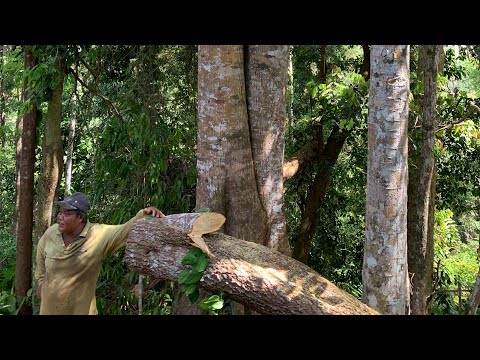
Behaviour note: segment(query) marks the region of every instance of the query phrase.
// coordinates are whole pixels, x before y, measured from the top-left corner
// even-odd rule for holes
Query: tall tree
[[[62,108],[62,99],[66,60],[62,58],[61,53],[57,53],[55,61],[55,75],[52,84],[53,88],[51,98],[49,99],[42,145],[42,157],[40,183],[36,210],[34,242],[37,243],[41,236],[51,224],[52,218],[53,203],[62,172],[63,164],[63,146],[61,132]]]
[[[371,50],[371,76],[368,121],[368,154],[367,177],[366,233],[362,276],[363,288],[363,300],[366,304],[384,314],[407,314],[409,310],[409,293],[407,251],[407,203],[408,151],[407,145],[409,82],[409,45],[372,45]]]
[[[427,300],[432,292],[434,252],[434,240],[433,235],[436,173],[434,157],[434,139],[436,127],[437,75],[438,69],[439,47],[435,45],[419,46],[417,78],[419,82],[423,83],[423,96],[416,100],[418,104],[420,126],[412,128],[412,142],[409,147],[409,157],[412,165],[409,169],[407,230],[408,248],[408,267],[410,275],[412,288],[410,301],[412,314],[417,315],[427,314]]]
[[[17,125],[17,129],[19,136],[17,143],[17,187],[16,212],[17,216],[16,237],[16,257],[15,280],[15,293],[19,301],[26,298],[28,291],[32,285],[32,245],[33,211],[34,177],[35,153],[36,131],[37,106],[31,97],[31,92],[29,89],[29,81],[28,76],[25,76],[22,94],[22,99],[24,103],[30,102],[29,111],[18,118]],[[26,46],[24,56],[24,68],[27,74],[35,65],[34,57],[33,56],[31,46]],[[32,314],[31,306],[24,303],[20,309],[18,314]]]
[[[283,165],[286,88],[289,46],[234,46],[199,46],[198,53],[199,62],[198,83],[199,95],[197,151],[197,181],[196,204],[197,209],[206,207],[226,215],[226,222],[223,230],[226,234],[270,247],[286,254],[290,254],[286,230],[283,203]]]

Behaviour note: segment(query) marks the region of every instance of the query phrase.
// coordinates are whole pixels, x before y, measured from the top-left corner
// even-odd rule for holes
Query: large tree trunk
[[[210,261],[198,286],[215,293],[225,292],[228,297],[245,305],[258,313],[267,315],[314,314],[318,315],[349,314],[377,314],[377,312],[364,304],[351,295],[337,287],[307,266],[279,252],[258,244],[219,233],[204,235],[204,239],[214,256]],[[179,227],[170,225],[163,219],[154,218],[148,219],[137,220],[130,232],[126,246],[125,260],[130,269],[135,272],[148,275],[158,279],[177,281],[179,273],[186,267],[180,264],[191,247],[186,231]]]
[[[420,101],[421,117],[421,132],[420,136],[413,135],[413,141],[419,140],[416,144],[409,147],[409,156],[413,165],[409,169],[407,237],[408,241],[408,267],[410,275],[412,288],[410,301],[412,314],[417,315],[423,315],[427,313],[427,299],[432,294],[434,247],[433,228],[434,220],[435,186],[436,175],[434,157],[434,139],[436,128],[437,77],[438,61],[438,46],[434,45],[419,46],[419,54],[417,78],[424,84],[424,94]]]
[[[385,314],[409,314],[409,291],[407,257],[407,208],[408,150],[407,146],[409,79],[409,45],[392,45],[384,46],[372,45],[371,50],[371,76],[368,121],[368,145],[366,227],[366,237],[362,275],[363,287],[363,302]]]
[[[262,205],[266,212],[266,218],[267,233],[263,244],[286,255],[291,255],[286,228],[286,222],[284,213],[283,178],[284,145],[285,145],[284,133],[286,117],[286,103],[287,73],[289,50],[289,45],[262,45],[260,46],[248,46],[247,67],[247,102],[251,144],[257,185]]]
[[[287,254],[290,252],[286,231],[283,204],[283,181],[282,177],[284,140],[283,136],[285,123],[285,97],[289,46],[253,46],[247,48],[236,46],[199,46],[198,84],[199,94],[197,157],[197,186],[196,209],[207,207],[214,211],[226,214],[225,233],[240,239],[247,239],[267,246],[271,246]],[[234,313],[243,313],[241,307],[235,306]]]
[[[57,84],[53,90],[51,98],[48,103],[48,108],[45,123],[45,128],[42,145],[42,155],[41,176],[39,182],[39,188],[38,201],[36,210],[34,242],[36,244],[47,228],[51,225],[53,205],[63,166],[63,147],[61,133],[62,105],[62,100],[65,66],[65,61],[57,57],[56,62],[56,72]]]
[[[19,118],[17,125],[17,129],[19,136],[17,143],[17,155],[16,212],[17,216],[16,229],[16,258],[15,281],[15,293],[19,301],[26,298],[28,290],[32,287],[32,239],[33,217],[34,172],[35,158],[36,126],[37,108],[35,103],[32,99],[32,107],[30,111]],[[31,51],[31,47],[25,47],[24,64],[25,71],[34,67],[34,58]],[[23,103],[28,100],[29,81],[25,76],[22,97]],[[19,314],[32,314],[32,308],[23,304],[19,311]]]
[[[197,186],[196,199],[197,209],[206,205],[212,210],[226,215],[225,233],[240,238],[246,238],[263,244],[266,232],[266,215],[261,203],[256,184],[246,104],[243,46],[199,46],[199,72],[198,76],[199,96],[197,155]]]

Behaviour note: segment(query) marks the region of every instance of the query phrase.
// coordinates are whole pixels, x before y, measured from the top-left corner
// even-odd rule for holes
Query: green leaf
[[[179,274],[178,279],[178,283],[181,284],[185,284],[187,279],[188,279],[190,275],[190,271],[187,269],[185,269]]]
[[[198,288],[197,284],[190,284],[192,285],[188,285],[185,290],[185,294],[189,295],[195,292]]]
[[[203,273],[208,266],[209,262],[208,255],[202,253],[202,255],[198,260],[198,262],[193,269],[195,271],[201,273]]]
[[[185,280],[184,283],[187,285],[195,284],[199,282],[199,281],[203,275],[203,273],[195,272],[191,272]]]
[[[205,213],[210,211],[211,210],[207,207],[205,208],[203,208],[197,211],[197,213]]]
[[[202,301],[202,303],[207,305],[212,304],[222,299],[221,298],[219,295],[211,295],[210,297],[206,298]]]
[[[196,256],[190,253],[186,253],[188,254],[182,259],[181,264],[184,265],[196,265],[198,260]]]
[[[194,292],[188,295],[188,297],[191,303],[193,304],[198,300],[199,296],[199,292],[198,287]]]
[[[347,127],[347,130],[351,130],[353,127],[353,119],[350,119],[350,120],[346,127]]]
[[[215,310],[219,310],[219,309],[223,308],[224,302],[222,298],[221,300],[217,301],[211,305],[211,308]]]
[[[195,256],[198,257],[202,256],[204,254],[202,250],[198,248],[193,246],[187,254],[188,255],[190,254]]]

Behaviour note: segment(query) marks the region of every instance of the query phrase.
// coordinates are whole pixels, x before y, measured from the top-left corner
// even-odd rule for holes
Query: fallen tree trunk
[[[267,315],[350,314],[379,314],[351,295],[335,286],[312,269],[300,262],[262,245],[239,239],[220,233],[212,233],[203,237],[213,255],[199,285],[206,290],[215,293],[223,292],[231,299],[247,306],[258,313]],[[149,275],[155,278],[176,281],[180,272],[187,267],[180,263],[192,246],[186,230],[169,224],[161,218],[144,218],[135,222],[127,241],[125,255],[125,260],[128,267],[137,273]]]

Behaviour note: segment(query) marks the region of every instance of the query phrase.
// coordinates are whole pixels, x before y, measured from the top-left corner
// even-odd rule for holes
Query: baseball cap
[[[79,210],[85,213],[90,209],[90,205],[89,201],[87,197],[84,193],[78,192],[75,193],[65,198],[61,201],[55,201],[55,205],[56,204],[65,209],[72,210]]]

